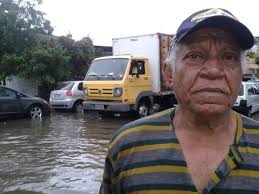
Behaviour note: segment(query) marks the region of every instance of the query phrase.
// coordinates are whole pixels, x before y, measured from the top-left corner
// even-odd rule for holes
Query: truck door
[[[128,77],[127,84],[126,84],[128,96],[129,101],[133,103],[132,104],[136,101],[135,100],[139,93],[146,91],[151,91],[152,89],[150,72],[148,68],[145,66],[147,66],[147,62],[144,60],[132,60]]]

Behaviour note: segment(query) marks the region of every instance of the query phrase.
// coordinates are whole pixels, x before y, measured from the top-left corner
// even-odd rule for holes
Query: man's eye
[[[188,56],[191,58],[194,59],[202,58],[202,56],[198,54],[192,54]]]
[[[226,54],[225,54],[222,56],[222,60],[225,61],[230,61],[228,62],[233,61],[238,61],[238,57],[234,54],[228,53]]]
[[[185,56],[185,59],[194,60],[203,60],[205,58],[203,54],[198,52],[193,52],[195,53],[190,53]]]

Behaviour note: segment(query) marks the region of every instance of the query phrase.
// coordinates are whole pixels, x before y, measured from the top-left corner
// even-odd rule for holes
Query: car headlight
[[[123,89],[121,88],[114,88],[114,96],[117,97],[122,96],[123,92]]]
[[[86,97],[88,94],[88,89],[86,88],[84,88],[84,93]]]

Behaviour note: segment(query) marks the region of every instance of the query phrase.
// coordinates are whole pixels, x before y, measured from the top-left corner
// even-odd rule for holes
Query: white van
[[[239,94],[235,103],[233,109],[234,110],[238,112],[247,116],[251,116],[251,114],[252,114],[259,111],[259,89],[256,85],[256,83],[251,81],[246,81],[248,82],[242,82]]]

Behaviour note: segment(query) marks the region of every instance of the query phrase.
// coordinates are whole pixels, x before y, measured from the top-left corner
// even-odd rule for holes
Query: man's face
[[[186,37],[176,50],[176,55],[175,68],[173,71],[173,87],[180,106],[185,110],[204,115],[213,114],[222,114],[231,109],[239,91],[242,78],[242,74],[240,58],[240,47],[230,34],[219,29],[211,28],[207,28],[196,31]]]

